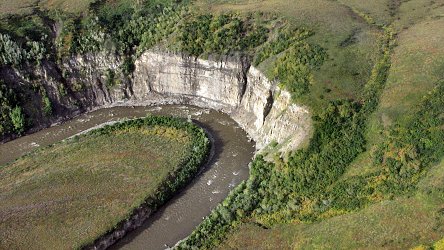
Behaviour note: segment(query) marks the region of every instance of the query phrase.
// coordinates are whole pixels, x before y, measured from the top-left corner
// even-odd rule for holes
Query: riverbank
[[[160,107],[117,107],[99,110],[84,114],[66,122],[7,143],[0,146],[0,152],[8,152],[12,155],[26,152],[38,146],[45,146],[72,136],[80,132],[103,123],[115,122],[125,118],[145,117],[147,113],[154,115],[171,115],[184,118],[190,118],[209,131],[208,133],[214,136],[214,156],[203,170],[186,188],[182,190],[169,202],[163,206],[139,228],[117,245],[120,246],[131,240],[130,246],[149,246],[153,249],[163,249],[164,244],[173,245],[179,240],[187,236],[214,207],[225,198],[229,190],[248,177],[248,164],[254,152],[254,142],[250,142],[245,132],[231,119],[226,115],[212,110],[186,106],[162,106]]]
[[[155,210],[194,177],[209,154],[209,140],[202,129],[183,120],[174,118],[150,116],[146,118],[132,120],[96,129],[62,142],[38,149],[5,166],[0,169],[0,188],[2,192],[0,211],[1,224],[6,230],[2,230],[2,248],[32,248],[40,246],[55,248],[77,248],[85,245],[108,231],[123,228],[129,231],[128,222],[137,218],[144,219],[140,211],[148,214]],[[103,245],[105,241],[96,241],[95,246]],[[104,245],[114,243],[108,239]],[[113,240],[119,239],[114,232]],[[117,235],[122,235],[121,229]]]

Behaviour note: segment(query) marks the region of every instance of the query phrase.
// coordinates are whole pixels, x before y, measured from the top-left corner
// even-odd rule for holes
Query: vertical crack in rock
[[[266,119],[270,112],[273,106],[274,100],[273,92],[270,89],[268,92],[268,96],[266,100],[266,104],[265,104],[263,112],[263,124],[264,124]]]
[[[128,85],[129,84],[125,83],[124,84],[121,88],[122,94],[123,92],[123,97],[124,99],[128,99],[130,98],[130,94],[128,92],[129,88],[128,90]]]
[[[192,96],[196,96],[197,94],[199,84],[198,79],[198,74],[199,66],[198,59],[199,58],[195,57],[191,64],[189,68],[191,70],[190,75],[189,82]]]
[[[151,93],[154,92],[153,89],[152,83],[153,83],[155,79],[153,78],[155,77],[150,77],[150,75],[148,75],[145,82],[146,87],[147,91],[147,93]],[[134,89],[133,91],[134,87],[134,77],[133,75],[133,79],[130,80],[130,83],[132,96],[134,96]]]
[[[76,103],[83,112],[84,106],[81,100],[69,86],[68,79],[66,79],[63,75],[62,71],[58,65],[54,63],[47,61],[49,62],[44,62],[42,66],[42,70],[44,70],[45,74],[45,81],[49,82],[50,81],[47,76],[47,71],[53,77],[55,82],[59,82],[63,86],[67,93],[67,97],[65,97],[69,100],[64,100],[63,96],[59,98],[60,103],[66,104],[69,105],[69,103]],[[65,105],[61,105],[65,112],[67,112]]]
[[[242,103],[242,100],[246,92],[247,87],[248,83],[248,72],[251,66],[250,60],[246,57],[248,56],[243,56],[240,58],[241,64],[241,74],[238,78],[238,80],[240,84],[241,90],[240,88],[239,104]]]
[[[98,105],[97,101],[98,99],[96,92],[95,93],[93,85],[88,85],[86,90],[84,91],[85,93],[85,99],[88,98],[88,97],[92,99],[91,100],[89,103],[95,103],[94,104],[94,105]],[[88,102],[89,101],[85,100],[85,103],[88,103]]]
[[[102,83],[101,79],[96,79],[98,88],[102,93],[104,98],[104,103],[105,103],[109,102],[107,94],[107,90],[106,92],[105,89],[103,82]]]
[[[127,78],[126,76],[125,83],[125,94],[127,99],[132,98],[134,96],[133,85],[133,81],[131,79],[134,77],[132,76],[128,76]],[[150,91],[150,88],[148,88],[148,91]]]

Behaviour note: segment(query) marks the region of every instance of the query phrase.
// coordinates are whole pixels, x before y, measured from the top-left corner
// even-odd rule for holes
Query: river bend
[[[178,193],[175,197],[162,207],[138,229],[130,233],[110,248],[115,249],[164,249],[175,244],[190,234],[193,230],[211,210],[227,196],[228,192],[242,181],[248,178],[248,164],[254,154],[254,142],[248,139],[247,134],[227,115],[213,110],[181,105],[167,105],[163,106],[133,107],[116,107],[102,109],[83,114],[71,120],[0,145],[0,166],[29,152],[38,147],[49,145],[104,123],[118,121],[122,119],[142,117],[148,114],[159,115],[167,115],[190,118],[206,129],[213,137],[214,156],[199,175],[183,190]]]

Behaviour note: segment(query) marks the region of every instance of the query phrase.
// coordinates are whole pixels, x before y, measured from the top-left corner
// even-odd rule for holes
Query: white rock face
[[[311,123],[310,113],[304,108],[293,104],[289,93],[280,89],[266,78],[260,71],[251,66],[242,58],[228,58],[218,61],[205,60],[162,52],[148,51],[141,56],[136,62],[136,67],[132,84],[132,96],[130,102],[134,103],[165,104],[163,103],[189,104],[222,111],[229,114],[257,143],[257,148],[262,149],[271,142],[275,141],[281,144],[283,152],[299,147],[309,134]]]
[[[123,59],[110,53],[87,54],[70,58],[63,63],[63,78],[56,65],[46,63],[39,69],[30,69],[44,87],[50,98],[53,108],[53,117],[58,119],[49,119],[43,114],[38,114],[33,111],[27,112],[34,115],[33,120],[42,121],[43,125],[49,122],[57,122],[79,113],[94,109],[113,106],[171,104],[188,104],[206,108],[210,108],[227,113],[256,141],[258,149],[262,149],[271,142],[279,142],[282,152],[298,148],[308,137],[311,126],[311,118],[306,108],[298,106],[292,103],[290,94],[276,86],[276,84],[270,81],[258,70],[251,66],[248,59],[241,56],[225,57],[217,59],[202,60],[180,54],[176,54],[150,50],[141,55],[135,62],[135,70],[131,76],[124,78],[113,86],[107,86],[108,71],[119,72]],[[24,77],[29,73],[16,71],[5,71],[1,74],[9,77],[10,81],[18,84],[31,86],[33,82]],[[38,93],[30,92],[31,99],[30,110],[36,105],[41,105],[41,98]],[[82,87],[78,90],[62,94],[60,90],[61,85],[73,86],[78,85]]]

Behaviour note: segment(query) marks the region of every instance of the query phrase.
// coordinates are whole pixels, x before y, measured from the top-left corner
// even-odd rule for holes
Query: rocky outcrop
[[[119,73],[122,59],[112,54],[91,54],[73,57],[63,62],[61,68],[54,64],[44,63],[38,67],[19,70],[2,69],[0,73],[2,78],[19,91],[27,89],[25,94],[29,100],[29,107],[25,107],[28,116],[40,127],[92,109],[121,105],[188,104],[218,110],[229,114],[257,143],[258,150],[274,141],[280,144],[281,152],[296,148],[307,138],[311,123],[310,116],[306,109],[292,103],[290,94],[280,88],[274,83],[270,81],[258,70],[251,66],[247,57],[239,56],[212,58],[205,60],[178,54],[150,50],[141,55],[135,63],[135,70],[132,75],[126,77]],[[42,102],[43,95],[48,95],[53,106],[52,116],[45,115],[38,107]],[[109,86],[107,77],[110,71],[116,72],[115,86]],[[35,91],[35,86],[41,86],[40,91]]]
[[[271,82],[258,70],[250,66],[247,59],[241,56],[235,57],[228,57],[217,60],[205,60],[174,54],[148,51],[137,60],[132,85],[133,95],[130,102],[173,103],[182,103],[215,109],[229,114],[257,143],[257,148],[260,149],[274,141],[280,143],[282,152],[298,147],[307,136],[311,125],[310,115],[306,109],[292,103],[290,94],[280,89],[276,84]]]

